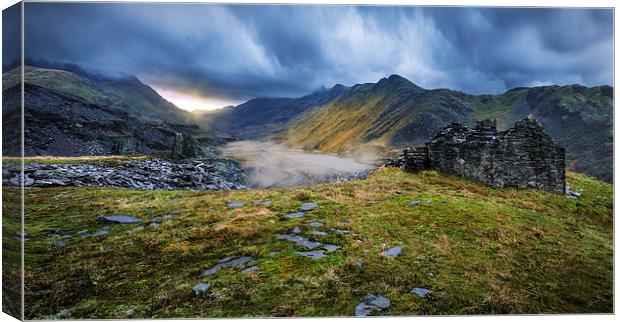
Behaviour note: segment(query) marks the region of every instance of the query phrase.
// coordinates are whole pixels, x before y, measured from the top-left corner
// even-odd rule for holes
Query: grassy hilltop
[[[493,189],[469,180],[432,172],[412,174],[396,169],[378,169],[366,180],[308,186],[286,189],[216,192],[178,191],[142,191],[108,188],[81,187],[35,188],[26,190],[26,232],[31,239],[26,242],[26,318],[138,318],[276,316],[348,316],[368,294],[383,295],[392,301],[391,307],[379,315],[445,314],[613,312],[613,202],[612,185],[573,173],[568,173],[568,183],[573,190],[584,189],[581,199],[571,200],[562,195],[537,190]],[[297,226],[310,239],[341,246],[321,259],[310,259],[294,253],[305,249],[288,241],[276,239],[275,234],[289,232]],[[251,256],[256,259],[239,268],[225,268],[213,275],[201,277],[200,273],[227,256]],[[142,224],[120,225],[98,223],[100,215],[132,215],[144,219]],[[298,219],[282,220],[285,214],[295,212],[302,202],[318,202],[319,206]],[[199,282],[212,284],[207,296],[195,296],[190,289]],[[393,259],[379,256],[380,252],[395,246],[403,247],[403,255]],[[72,235],[64,247],[53,247],[54,233]],[[79,237],[78,231],[106,229],[110,234],[94,237]],[[430,297],[422,298],[408,292],[414,287],[425,287],[433,292]],[[226,205],[232,201],[244,201],[246,205],[236,209]],[[239,270],[257,264],[261,269],[248,273]],[[309,235],[311,230],[325,230],[326,236]],[[317,221],[324,227],[314,228],[304,224]],[[271,201],[271,205],[254,204],[252,200]],[[157,219],[165,218],[158,227],[149,227]],[[349,230],[346,234],[335,232],[330,228]],[[408,205],[414,199],[422,202],[417,206]]]

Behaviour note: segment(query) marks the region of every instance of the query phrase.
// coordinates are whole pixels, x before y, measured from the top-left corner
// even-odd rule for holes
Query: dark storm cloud
[[[2,11],[2,63],[3,73],[16,66],[19,65],[21,57],[21,3],[17,3]]]
[[[559,9],[509,9],[319,6],[267,6],[182,4],[62,4],[26,3],[26,54],[29,59],[75,64],[101,72],[134,74],[151,85],[206,96],[239,100],[259,96],[296,96],[327,85],[372,82],[393,73],[400,74],[426,88],[446,87],[474,93],[496,93],[518,86],[577,83],[588,85],[611,84],[613,57],[613,14],[611,10]]]

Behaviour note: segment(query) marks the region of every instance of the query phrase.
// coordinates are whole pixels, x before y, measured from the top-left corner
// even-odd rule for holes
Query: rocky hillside
[[[518,88],[499,95],[473,95],[446,89],[427,90],[417,86],[401,76],[393,75],[376,83],[359,84],[349,88],[338,87],[341,91],[333,99],[306,108],[280,127],[267,127],[264,132],[250,134],[250,138],[270,136],[308,149],[345,154],[367,149],[383,152],[421,143],[429,139],[440,129],[452,122],[456,122],[471,125],[477,120],[496,118],[500,129],[506,129],[519,119],[531,114],[541,122],[549,134],[566,148],[569,169],[591,175],[611,182],[613,161],[612,152],[613,90],[609,85],[589,88],[579,85]],[[222,110],[226,118],[242,124],[254,116],[247,111],[236,113],[238,107]],[[275,115],[291,108],[285,101],[278,105],[270,105],[269,115]],[[222,130],[234,136],[247,134],[235,127],[222,123]],[[270,118],[263,116],[252,121],[254,127],[261,127],[262,120]]]
[[[121,78],[117,79],[98,77],[87,78],[68,71],[38,68],[27,66],[25,70],[24,96],[25,100],[25,155],[58,155],[63,156],[141,153],[156,153],[170,150],[176,132],[190,134],[206,144],[212,143],[213,139],[205,129],[188,121],[191,115],[166,101],[154,91],[134,78]],[[19,69],[15,69],[3,75],[3,123],[4,133],[8,138],[15,136],[12,130],[19,121],[20,99]],[[14,155],[19,153],[19,146],[11,143],[16,140],[4,140],[5,154]]]

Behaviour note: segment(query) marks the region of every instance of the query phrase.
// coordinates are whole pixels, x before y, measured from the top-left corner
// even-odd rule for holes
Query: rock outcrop
[[[195,158],[201,156],[203,152],[199,144],[191,135],[179,133],[176,133],[173,143],[172,148],[171,157],[174,159],[186,159]]]
[[[539,122],[532,117],[527,117],[515,123],[514,127],[498,133],[494,119],[478,122],[474,130],[457,123],[450,124],[442,130],[429,142],[425,146],[409,148],[404,151],[404,156],[391,162],[393,166],[399,166],[414,172],[426,169],[435,169],[480,181],[492,187],[517,187],[522,188],[533,187],[561,193],[565,193],[565,150],[548,136]]]

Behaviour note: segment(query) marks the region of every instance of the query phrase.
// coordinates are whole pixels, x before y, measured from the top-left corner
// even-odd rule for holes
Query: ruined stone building
[[[403,166],[406,170],[417,171],[428,169],[435,169],[480,181],[492,187],[533,187],[561,193],[565,192],[565,150],[548,136],[539,122],[530,116],[515,123],[514,127],[498,133],[495,120],[479,121],[474,130],[456,123],[450,124],[441,131],[429,142],[425,146],[409,148],[404,151]]]

